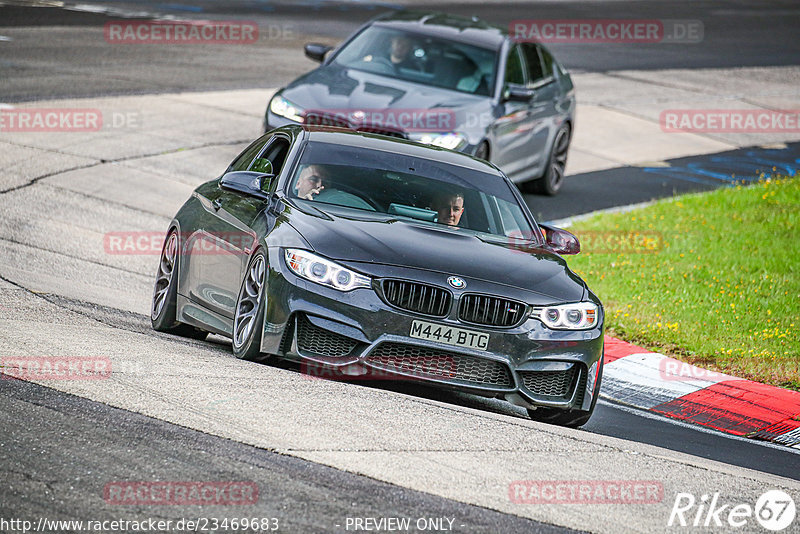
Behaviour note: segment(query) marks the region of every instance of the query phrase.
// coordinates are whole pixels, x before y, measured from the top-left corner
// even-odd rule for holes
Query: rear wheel
[[[233,352],[237,358],[250,361],[260,361],[267,358],[261,353],[260,348],[266,301],[266,290],[265,286],[266,274],[266,257],[263,251],[259,250],[251,259],[243,281],[237,301],[235,311],[233,330]]]
[[[588,411],[575,409],[565,410],[543,407],[535,409],[528,409],[529,417],[535,421],[573,428],[577,428],[586,424],[592,416],[599,395],[602,378],[603,369],[602,358],[598,372],[597,381],[595,385],[595,393]]]
[[[151,323],[154,330],[195,339],[205,339],[208,333],[189,325],[178,322],[176,318],[177,298],[177,278],[178,274],[180,244],[177,231],[173,229],[168,235],[162,248],[151,307]]]
[[[526,188],[535,193],[551,196],[556,195],[561,188],[563,184],[570,140],[571,130],[569,124],[563,124],[557,132],[555,137],[548,162],[547,168],[543,176],[526,184]]]

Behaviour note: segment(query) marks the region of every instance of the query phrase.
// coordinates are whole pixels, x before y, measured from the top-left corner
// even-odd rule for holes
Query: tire
[[[151,324],[154,330],[184,337],[201,340],[206,338],[208,333],[189,325],[178,322],[176,318],[177,298],[177,278],[176,274],[179,270],[180,250],[180,240],[176,230],[172,229],[168,234],[162,247],[151,306]]]
[[[547,167],[543,176],[525,184],[526,192],[531,192],[544,195],[553,196],[557,194],[563,185],[568,152],[571,139],[571,130],[569,124],[565,124],[560,127],[555,136],[548,161]]]
[[[489,161],[490,153],[489,144],[484,140],[478,147],[473,157],[485,160],[485,161]]]
[[[596,405],[599,395],[603,371],[603,364],[601,363],[595,388],[595,393],[588,411],[571,409],[565,410],[543,407],[535,409],[528,409],[529,416],[532,420],[545,423],[572,428],[578,428],[584,425],[590,420]]]
[[[264,251],[260,249],[251,258],[242,283],[236,304],[233,328],[233,354],[240,359],[250,361],[264,361],[268,357],[259,351],[263,331],[262,327],[266,305],[266,279],[267,263]]]

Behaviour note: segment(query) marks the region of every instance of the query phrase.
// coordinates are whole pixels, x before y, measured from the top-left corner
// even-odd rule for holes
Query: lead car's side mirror
[[[580,243],[578,239],[574,234],[562,229],[546,225],[539,225],[545,234],[545,239],[546,243],[551,250],[559,254],[566,255],[572,255],[580,253]]]
[[[333,49],[333,47],[322,44],[316,43],[309,43],[304,46],[304,50],[305,54],[308,58],[318,62],[322,62],[329,51]]]
[[[522,102],[526,103],[530,101],[536,93],[534,89],[516,84],[510,83],[505,86],[503,97],[505,101]]]

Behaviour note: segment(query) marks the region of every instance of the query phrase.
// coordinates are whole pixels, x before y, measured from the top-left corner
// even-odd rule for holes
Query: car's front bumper
[[[588,410],[596,391],[594,386],[603,355],[603,316],[601,310],[596,328],[583,331],[556,331],[548,329],[537,319],[528,317],[515,327],[505,328],[467,324],[458,319],[459,297],[464,293],[480,293],[537,304],[538,294],[480,280],[467,280],[467,288],[462,292],[448,288],[453,296],[449,316],[438,318],[403,310],[389,304],[382,295],[381,280],[387,278],[409,280],[447,288],[443,273],[381,265],[349,264],[374,278],[373,288],[342,292],[296,277],[286,266],[280,248],[271,248],[268,301],[261,346],[262,351],[301,361],[306,372],[329,377],[326,370],[335,369],[338,376],[386,379],[407,379],[489,396],[500,397],[523,407],[542,406]],[[413,320],[458,328],[490,335],[486,351],[410,337]]]

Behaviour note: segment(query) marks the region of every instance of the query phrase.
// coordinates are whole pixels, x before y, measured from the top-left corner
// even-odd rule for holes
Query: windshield
[[[424,224],[444,226],[462,231],[539,242],[539,233],[535,231],[508,183],[499,176],[437,161],[388,152],[317,142],[308,142],[289,185],[289,195],[315,204],[330,211],[333,206],[339,215],[401,219]]]
[[[496,51],[461,43],[374,25],[364,30],[341,50],[332,61],[345,67],[379,74],[390,77],[488,97],[494,87],[496,56]]]

